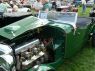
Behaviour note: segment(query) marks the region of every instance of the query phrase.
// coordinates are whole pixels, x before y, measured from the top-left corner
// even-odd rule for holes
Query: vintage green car
[[[69,58],[78,52],[81,48],[87,41],[90,38],[92,38],[93,44],[95,44],[95,26],[94,21],[90,20],[92,19],[90,18],[77,17],[77,13],[70,13],[66,12],[68,13],[49,13],[48,15],[48,19],[41,19],[31,16],[28,17],[16,22],[6,26],[0,28],[0,71],[56,71],[56,70],[60,64],[61,64],[64,62],[64,58]]]

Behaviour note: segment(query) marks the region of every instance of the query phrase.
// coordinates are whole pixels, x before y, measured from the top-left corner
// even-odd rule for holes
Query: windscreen
[[[58,22],[70,24],[75,27],[77,20],[77,13],[73,12],[49,12],[48,15],[48,19],[50,20],[54,20],[52,21]]]

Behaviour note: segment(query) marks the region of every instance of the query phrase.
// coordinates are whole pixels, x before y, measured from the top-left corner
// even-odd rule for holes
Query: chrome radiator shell
[[[4,71],[10,71],[11,65],[12,67],[14,60],[13,62],[13,57],[11,55],[7,55],[3,54],[5,55],[0,55],[0,69]]]

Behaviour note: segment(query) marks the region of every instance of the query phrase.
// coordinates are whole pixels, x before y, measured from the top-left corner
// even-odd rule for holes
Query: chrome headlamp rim
[[[12,48],[8,45],[4,44],[0,44],[0,55],[7,54],[13,53],[12,52]]]
[[[13,57],[10,55],[9,55],[3,54],[5,55],[0,55],[0,63],[1,69],[2,67],[5,71],[9,71],[13,65],[14,63]]]
[[[10,55],[9,55],[3,54],[5,55],[0,55],[0,60],[1,58],[3,62],[4,60],[4,62],[9,64],[9,65],[13,64],[14,61],[12,56]]]

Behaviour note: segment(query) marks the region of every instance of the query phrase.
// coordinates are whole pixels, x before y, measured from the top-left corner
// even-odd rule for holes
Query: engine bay
[[[0,52],[1,54],[1,49],[3,50],[2,52],[4,56],[0,57],[0,61],[4,61],[5,63],[6,61],[5,66],[7,67],[2,66],[2,64],[0,65],[3,67],[0,67],[1,69],[5,69],[4,71],[8,70],[9,69],[9,71],[10,71],[11,68],[11,71],[24,71],[30,68],[34,68],[37,65],[46,64],[54,62],[56,60],[56,56],[58,55],[57,59],[58,58],[59,58],[61,54],[59,54],[59,56],[57,53],[63,50],[63,48],[58,48],[57,51],[54,49],[61,46],[64,42],[63,43],[64,39],[63,41],[64,37],[64,33],[62,31],[60,34],[59,30],[57,30],[48,26],[49,27],[45,26],[44,27],[40,27],[33,30],[29,30],[26,32],[11,40],[5,39],[5,41],[2,37],[2,40],[0,37],[1,42],[0,40],[0,44],[1,44],[2,44],[2,48],[1,45],[0,46]],[[9,60],[7,60],[8,58],[9,57],[14,60],[10,61],[12,62],[7,62]],[[8,63],[8,64],[10,67],[7,66],[6,63]],[[10,55],[8,57],[6,55]],[[4,62],[0,62],[2,63]],[[53,32],[55,33],[52,33]],[[58,34],[60,35],[57,35]],[[6,46],[3,46],[4,45]],[[4,48],[5,47],[7,48]]]
[[[46,63],[54,62],[54,55],[53,42],[53,38],[49,36],[48,37],[44,37],[41,35],[44,35],[45,36],[43,32],[42,32],[38,29],[36,29],[32,31],[31,30],[27,32],[26,32],[15,39],[14,39],[9,42],[10,41],[6,41],[2,42],[5,44],[3,45],[7,45],[11,47],[12,48],[12,52],[8,54],[11,55],[13,57],[14,61],[14,63],[16,71],[23,71],[27,69],[27,68],[31,68],[35,66],[36,65],[45,64],[43,63],[47,64]]]

